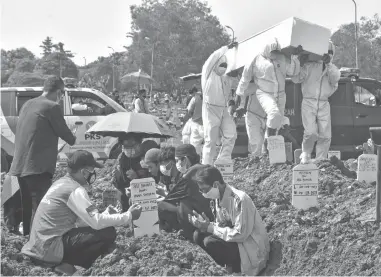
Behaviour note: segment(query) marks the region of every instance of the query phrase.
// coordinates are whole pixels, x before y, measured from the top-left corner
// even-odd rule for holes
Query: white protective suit
[[[298,75],[292,78],[293,82],[297,83],[301,83],[303,98],[301,109],[304,132],[302,147],[302,153],[301,158],[303,163],[307,163],[310,158],[315,142],[317,141],[316,152],[316,159],[318,160],[327,158],[328,153],[331,141],[331,124],[330,105],[327,99],[338,89],[338,82],[340,78],[340,73],[336,66],[331,63],[327,64],[323,71],[323,64],[322,60],[317,62],[309,62],[304,65]],[[330,43],[330,50],[334,51],[334,47],[332,43]],[[330,60],[332,61],[333,54]]]
[[[201,81],[203,96],[202,118],[204,130],[204,142],[202,163],[213,165],[213,160],[216,150],[216,142],[218,141],[218,137],[221,136],[222,147],[217,158],[219,160],[231,160],[231,156],[237,135],[236,130],[236,126],[228,111],[228,103],[231,98],[231,90],[232,78],[224,74],[219,76],[218,69],[219,65],[227,62],[225,55],[229,47],[225,46],[212,53],[203,66],[202,71]]]
[[[243,96],[239,108],[243,108],[245,106],[246,98],[249,97],[247,106],[246,110],[247,110],[245,118],[246,128],[248,136],[249,144],[249,151],[251,154],[252,158],[262,155],[262,149],[265,135],[266,127],[266,114],[259,102],[256,95],[257,86],[253,83],[250,83]]]
[[[252,62],[244,67],[243,73],[237,89],[237,95],[242,96],[253,78],[255,83],[258,87],[256,92],[258,100],[267,115],[267,127],[274,130],[281,128],[286,103],[285,84],[286,76],[294,76],[300,73],[300,64],[296,55],[292,55],[290,61],[284,54],[280,52],[281,47],[277,39],[274,39],[274,41],[266,46],[261,54],[257,55]],[[271,135],[275,135],[275,132]]]

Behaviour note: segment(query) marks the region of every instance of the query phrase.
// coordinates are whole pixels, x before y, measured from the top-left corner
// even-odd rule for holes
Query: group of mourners
[[[155,141],[144,139],[141,134],[131,133],[118,137],[122,151],[115,163],[112,183],[118,191],[120,207],[109,206],[101,214],[92,202],[88,194],[96,178],[96,168],[102,168],[89,151],[79,150],[69,155],[66,175],[52,183],[58,151],[58,137],[71,145],[75,144],[76,138],[66,124],[58,103],[64,92],[64,83],[60,77],[50,77],[45,81],[43,95],[25,103],[20,113],[16,134],[14,157],[9,174],[18,180],[20,188],[22,207],[23,235],[30,238],[21,251],[37,263],[54,267],[56,271],[71,274],[75,272],[75,264],[88,269],[96,259],[113,251],[117,234],[115,227],[131,225],[141,215],[141,206],[131,203],[130,182],[135,179],[153,177],[157,185],[157,194],[165,199],[158,202],[158,212],[161,229],[169,232],[181,230],[184,237],[198,244],[219,264],[226,267],[232,272],[242,272],[248,275],[256,275],[266,267],[270,248],[269,241],[265,226],[252,200],[246,193],[226,184],[219,170],[213,166],[213,159],[216,155],[216,144],[222,144],[217,160],[230,160],[236,137],[235,115],[241,116],[246,112],[246,123],[253,156],[258,155],[266,137],[275,136],[285,122],[284,113],[286,99],[285,88],[285,76],[290,76],[294,82],[302,83],[303,100],[302,105],[302,117],[305,130],[302,149],[302,162],[309,162],[314,144],[317,140],[317,158],[325,158],[329,149],[331,133],[329,98],[336,91],[340,73],[331,62],[335,50],[331,43],[322,61],[308,62],[301,45],[289,59],[281,51],[281,47],[276,38],[244,68],[234,101],[231,96],[232,77],[226,76],[227,64],[226,52],[238,45],[233,43],[218,50],[210,56],[203,66],[201,84],[202,93],[196,88],[190,91],[186,121],[188,125],[183,128],[184,144],[175,147],[158,145]],[[135,104],[136,112],[147,112],[145,101],[146,91],[140,91]]]

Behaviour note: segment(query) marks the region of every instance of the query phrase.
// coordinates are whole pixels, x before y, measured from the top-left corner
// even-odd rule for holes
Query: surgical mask
[[[181,173],[184,174],[187,170],[187,169],[186,165],[182,166],[181,163],[177,163],[176,166],[177,170]]]
[[[160,171],[163,175],[168,176],[170,176],[172,167],[169,168],[171,169],[167,169],[167,166],[165,165],[160,165]]]
[[[332,63],[334,53],[333,52],[332,50],[329,50],[328,53],[330,57]]]
[[[83,169],[88,172],[89,172],[89,174],[87,178],[84,177],[86,181],[89,185],[91,185],[95,182],[96,178],[96,173],[95,171],[91,172],[89,170]],[[83,176],[86,176],[83,174],[82,172]]]
[[[221,196],[220,195],[218,188],[214,187],[213,187],[206,193],[202,193],[203,197],[209,199],[217,199]]]
[[[57,92],[57,97],[56,102],[59,103],[61,103],[59,102],[63,99],[64,93],[64,91],[61,91]]]
[[[220,76],[224,75],[227,69],[228,68],[222,67],[218,67],[217,70],[217,74]]]

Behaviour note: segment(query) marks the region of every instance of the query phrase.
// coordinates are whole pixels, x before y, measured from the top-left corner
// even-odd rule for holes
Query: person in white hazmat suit
[[[290,59],[281,52],[281,46],[275,37],[271,42],[266,45],[262,52],[256,56],[253,60],[244,67],[243,73],[236,91],[237,95],[242,96],[248,87],[251,80],[253,79],[258,88],[256,92],[257,97],[260,104],[267,115],[267,137],[276,135],[277,131],[282,125],[286,101],[285,86],[285,82],[286,76],[294,76],[300,73],[300,64],[297,55],[303,51],[302,46],[297,47]]]
[[[226,75],[227,65],[227,60],[225,55],[228,50],[238,45],[235,41],[228,46],[225,46],[215,51],[207,60],[204,64],[202,70],[201,82],[203,95],[202,118],[204,130],[204,142],[202,163],[212,165],[216,150],[216,143],[220,135],[222,144],[217,160],[231,160],[231,155],[237,135],[236,130],[236,126],[232,117],[233,110],[235,105],[234,100],[229,100],[231,97],[231,87],[233,78]]]
[[[337,90],[340,77],[340,73],[337,67],[331,63],[336,49],[330,40],[329,44],[328,53],[324,54],[322,61],[303,63],[307,56],[301,56],[301,61],[302,67],[299,74],[291,79],[294,83],[301,83],[303,98],[301,109],[304,132],[302,146],[301,163],[307,163],[311,161],[311,153],[313,150],[315,142],[317,142],[316,149],[316,160],[326,159],[327,157],[331,141],[331,122],[330,105],[327,99]]]
[[[238,117],[241,117],[246,112],[245,120],[246,128],[248,136],[249,144],[249,152],[252,159],[254,159],[262,154],[262,149],[265,135],[266,127],[266,114],[259,102],[256,93],[257,87],[252,81],[249,85],[240,101],[237,101],[240,96],[236,96],[236,102],[241,102],[236,112]]]

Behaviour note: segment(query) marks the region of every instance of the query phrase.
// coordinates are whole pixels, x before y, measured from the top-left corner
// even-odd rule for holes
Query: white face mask
[[[224,75],[227,69],[227,68],[222,67],[218,67],[217,70],[217,74],[220,76]]]
[[[210,189],[208,193],[203,193],[203,197],[210,199],[217,199],[221,196],[220,195],[218,188],[213,187],[213,188]]]
[[[170,169],[166,169],[168,168],[164,165],[160,165],[160,170],[162,174],[166,176],[170,176],[171,171],[172,167]]]

